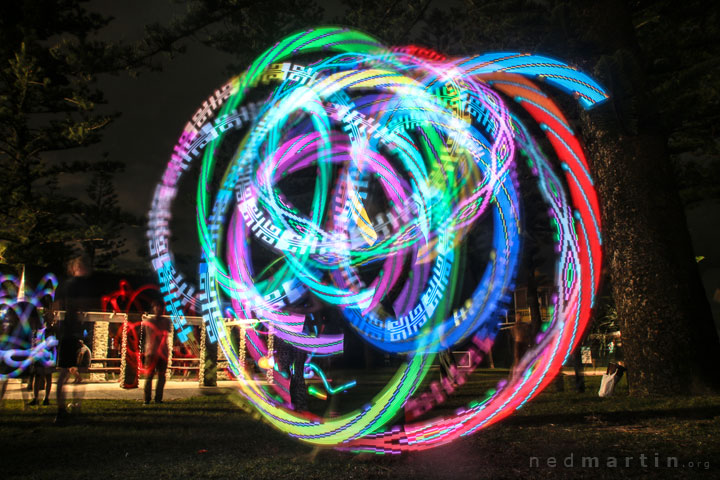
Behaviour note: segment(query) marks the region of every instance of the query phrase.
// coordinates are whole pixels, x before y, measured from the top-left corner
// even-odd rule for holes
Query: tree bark
[[[683,208],[678,195],[667,147],[667,136],[657,123],[652,101],[646,94],[646,84],[640,67],[639,52],[633,36],[630,16],[623,1],[611,1],[584,13],[606,29],[598,47],[605,54],[596,69],[600,82],[610,89],[611,101],[581,118],[602,209],[604,248],[611,274],[612,290],[618,312],[631,395],[673,394],[720,388],[720,345],[711,312],[703,291],[690,240]]]

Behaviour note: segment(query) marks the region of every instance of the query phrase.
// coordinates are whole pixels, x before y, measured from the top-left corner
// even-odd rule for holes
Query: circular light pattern
[[[599,277],[600,223],[597,200],[583,153],[560,109],[530,80],[536,78],[575,96],[586,109],[608,97],[593,80],[560,61],[528,54],[502,53],[452,59],[418,47],[387,48],[365,33],[334,27],[323,27],[292,34],[262,54],[246,71],[217,90],[187,123],[153,197],[148,234],[151,256],[167,306],[181,342],[192,334],[182,310],[189,305],[203,314],[208,341],[219,343],[244,398],[270,423],[305,442],[348,450],[390,453],[431,448],[499,421],[541,391],[558,371],[586,328]],[[450,417],[390,427],[397,414],[416,418],[443,399],[455,387],[431,381],[425,392],[418,391],[437,352],[468,342],[473,369],[491,346],[517,270],[522,226],[517,161],[527,160],[554,227],[557,255],[552,317],[523,361],[518,374]],[[336,309],[361,339],[375,348],[406,359],[385,386],[362,408],[336,416],[320,417],[292,405],[290,377],[274,359],[277,351],[291,347],[305,359],[304,374],[322,379],[327,395],[311,386],[310,393],[323,398],[354,387],[354,381],[333,387],[312,357],[341,355],[344,345],[344,334],[312,326],[308,297]],[[199,161],[196,221],[202,251],[197,288],[175,266],[170,246],[171,209],[184,173]],[[478,228],[491,231],[487,259],[472,290],[458,288],[467,266],[461,259],[461,247]],[[539,124],[555,151],[565,178],[560,178],[519,117],[511,113],[505,99],[511,99]],[[292,179],[309,176],[312,181],[299,192]],[[232,325],[240,326],[240,346],[232,338]],[[258,258],[264,254],[264,268],[257,271]]]
[[[143,285],[136,289],[126,280],[120,280],[118,289],[111,293],[102,297],[101,302],[101,310],[127,314],[128,318],[112,337],[114,345],[123,345],[122,362],[130,368],[142,375],[147,374],[154,369],[159,356],[157,355],[143,357],[144,337],[146,333],[156,336],[163,336],[167,333],[160,332],[154,324],[141,318],[137,321],[132,321],[128,314],[152,311],[152,304],[157,292],[157,286],[149,284]],[[157,351],[161,357],[163,352]],[[153,363],[147,363],[150,358]]]

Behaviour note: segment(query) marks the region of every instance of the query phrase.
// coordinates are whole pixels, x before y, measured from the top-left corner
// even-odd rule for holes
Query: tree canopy
[[[89,11],[81,0],[47,1],[26,0],[0,3],[0,169],[3,173],[0,190],[0,263],[42,265],[58,268],[71,255],[85,252],[100,260],[99,267],[110,267],[112,259],[122,253],[119,227],[133,220],[117,206],[111,174],[123,167],[118,162],[96,161],[54,161],[49,154],[86,147],[99,142],[103,132],[118,114],[101,110],[106,100],[97,85],[98,75],[147,65],[154,52],[162,49],[160,41],[147,40],[137,45],[112,44],[98,40],[99,33],[112,19]],[[67,179],[78,174],[93,178],[87,189],[88,199],[84,200],[67,188]]]

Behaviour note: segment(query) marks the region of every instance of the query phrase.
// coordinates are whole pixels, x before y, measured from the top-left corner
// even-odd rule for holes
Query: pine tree
[[[98,106],[105,102],[96,84],[97,75],[157,66],[152,63],[159,52],[175,50],[174,40],[149,32],[145,38],[135,44],[108,43],[98,40],[96,35],[112,19],[87,11],[82,0],[18,0],[0,3],[0,173],[0,263],[50,266],[58,272],[66,259],[74,253],[78,232],[70,213],[74,211],[77,202],[66,188],[64,180],[68,175],[93,174],[92,162],[51,162],[49,154],[88,146],[98,142],[115,115],[98,113]]]
[[[73,207],[76,232],[75,243],[80,245],[81,249],[89,259],[94,268],[104,270],[112,270],[117,267],[114,262],[120,256],[128,251],[124,248],[126,241],[122,231],[126,225],[140,225],[140,220],[122,209],[119,204],[113,181],[114,174],[123,172],[124,167],[122,163],[104,160],[92,166],[93,173],[90,181],[86,188],[87,201],[75,201]]]
[[[70,201],[58,188],[60,175],[85,170],[88,166],[78,162],[69,164],[51,165],[43,156],[48,152],[75,148],[96,142],[102,129],[109,124],[111,117],[96,113],[95,108],[103,96],[94,86],[94,73],[80,62],[77,52],[90,35],[107,24],[108,20],[85,11],[78,1],[51,2],[45,1],[0,2],[0,92],[0,168],[3,174],[0,184],[0,239],[3,261],[7,263],[50,264],[65,258],[71,253],[66,241],[73,231],[64,214]]]

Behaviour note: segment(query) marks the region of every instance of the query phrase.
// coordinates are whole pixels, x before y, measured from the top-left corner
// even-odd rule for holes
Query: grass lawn
[[[90,478],[103,480],[111,478],[175,479],[180,478],[318,478],[360,479],[371,478],[613,478],[621,477],[656,478],[720,477],[720,396],[637,399],[628,397],[625,379],[614,398],[602,399],[596,395],[600,377],[588,377],[588,390],[585,394],[546,392],[510,418],[467,439],[423,453],[397,456],[356,455],[328,450],[316,450],[286,437],[235,406],[227,394],[208,395],[146,407],[139,401],[86,400],[71,424],[59,428],[52,424],[55,407],[23,408],[21,401],[7,401],[0,413],[0,478]],[[445,413],[480,396],[495,382],[493,372],[481,371],[452,399]],[[582,466],[582,457],[598,457],[599,467]],[[667,467],[668,457],[677,458],[678,467]],[[614,457],[618,467],[606,466]]]

